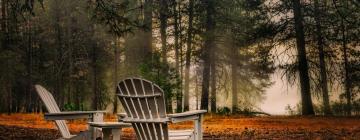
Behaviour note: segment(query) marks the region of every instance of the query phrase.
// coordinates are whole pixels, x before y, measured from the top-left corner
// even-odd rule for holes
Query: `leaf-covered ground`
[[[204,135],[204,139],[222,139],[226,140],[237,139],[355,139],[353,140],[360,139],[360,117],[286,117],[282,116],[262,117],[222,116],[208,115],[205,117],[204,126],[205,130]],[[60,137],[60,135],[52,121],[44,121],[42,114],[16,114],[10,115],[0,114],[0,140],[36,139],[51,140]],[[86,123],[85,119],[80,121],[73,121],[69,122],[69,126],[73,134],[78,132],[86,129]],[[186,122],[188,123],[172,124],[171,123],[170,128],[174,129],[191,128],[192,124],[191,122]],[[123,137],[126,139],[135,139],[133,131],[129,128],[124,130]],[[106,116],[106,121],[114,121],[117,119],[112,116]]]

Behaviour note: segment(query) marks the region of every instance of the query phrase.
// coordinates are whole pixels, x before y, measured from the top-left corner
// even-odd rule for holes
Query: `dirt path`
[[[204,126],[205,130],[204,138],[208,140],[213,139],[233,140],[240,139],[355,139],[360,139],[360,118],[338,117],[285,117],[281,116],[267,117],[247,117],[233,116],[229,117],[221,116],[205,116]],[[0,115],[0,140],[19,139],[53,139],[60,136],[53,123],[43,120],[42,114],[15,114],[13,115]],[[69,122],[71,131],[75,133],[86,129],[86,121],[73,121]],[[170,128],[175,129],[191,128],[192,123],[181,123],[175,125],[171,123]],[[130,129],[124,129],[124,135],[126,139],[134,139],[134,132]],[[114,121],[115,118],[111,116],[107,116],[106,121]]]

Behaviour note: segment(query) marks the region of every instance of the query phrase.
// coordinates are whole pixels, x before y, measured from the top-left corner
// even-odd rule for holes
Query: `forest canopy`
[[[265,114],[259,107],[259,103],[266,99],[266,90],[276,82],[271,78],[274,73],[281,73],[283,81],[298,89],[301,96],[298,108],[286,107],[290,112],[295,110],[300,115],[360,115],[360,99],[358,95],[360,91],[360,2],[356,0],[290,0],[175,0],[147,0],[141,1],[125,0],[0,0],[0,112],[43,112],[43,106],[34,89],[34,84],[41,84],[53,94],[61,110],[111,109],[114,113],[120,111],[121,107],[115,95],[117,82],[127,77],[141,77],[154,82],[164,90],[168,112],[181,112],[199,108],[208,110],[213,113],[227,114],[231,113],[248,115]]]

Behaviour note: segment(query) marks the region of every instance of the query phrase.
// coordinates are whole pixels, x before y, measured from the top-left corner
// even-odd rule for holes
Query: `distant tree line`
[[[1,43],[0,50],[0,95],[1,99],[0,108],[1,112],[38,112],[42,110],[42,105],[38,97],[33,88],[34,84],[41,84],[54,94],[55,98],[61,109],[68,110],[103,109],[111,99],[108,94],[115,88],[107,82],[113,78],[108,73],[112,70],[107,67],[113,64],[114,54],[113,49],[117,47],[119,41],[118,37],[108,33],[109,31],[119,36],[128,31],[130,27],[137,27],[141,25],[124,17],[125,12],[124,6],[120,4],[109,3],[108,1],[88,1],[56,0],[49,1],[7,0],[1,0],[1,30],[0,39]]]
[[[288,61],[279,65],[285,71],[284,76],[290,83],[300,85],[301,91],[301,114],[306,115],[314,115],[315,113],[313,101],[315,96],[322,103],[320,112],[318,108],[316,113],[327,115],[350,115],[353,113],[358,112],[358,108],[352,108],[358,105],[359,81],[359,61],[359,38],[360,25],[359,18],[360,12],[359,1],[315,0],[307,1],[294,0],[290,1],[277,1],[269,4],[269,10],[276,21],[276,35],[274,38],[286,48],[281,53],[287,55]],[[340,90],[340,94],[337,100],[330,102],[330,95],[336,95]]]
[[[260,0],[148,0],[141,1],[119,0],[74,1],[68,0],[36,1],[21,0],[17,1],[1,0],[0,69],[0,111],[5,112],[42,112],[42,105],[33,88],[33,84],[42,84],[54,94],[61,109],[72,110],[103,109],[111,106],[115,113],[120,109],[115,95],[117,82],[126,77],[142,77],[155,82],[165,91],[168,112],[180,112],[192,109],[206,109],[213,113],[231,113],[252,114],[262,112],[257,106],[265,97],[265,90],[272,85],[271,76],[276,71],[282,72],[286,81],[300,88],[301,98],[299,108],[302,115],[322,114],[327,115],[347,115],[358,114],[360,75],[359,36],[360,10],[358,1],[316,0],[307,1],[293,0],[266,1]],[[341,90],[340,97],[330,96]],[[318,102],[322,103],[318,110]]]

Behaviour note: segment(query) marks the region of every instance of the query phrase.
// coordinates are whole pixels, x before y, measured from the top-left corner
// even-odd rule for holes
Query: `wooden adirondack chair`
[[[61,112],[51,93],[48,91],[43,87],[39,85],[35,85],[35,88],[38,94],[45,105],[49,113],[44,114],[46,120],[54,120],[58,129],[63,137],[59,139],[79,139],[84,140],[95,139],[97,135],[96,132],[95,128],[91,127],[89,127],[89,131],[86,131],[81,133],[77,135],[71,135],[67,126],[65,120],[76,119],[84,119],[84,118],[88,119],[93,122],[102,122],[103,120],[103,113],[105,113],[105,111],[85,111],[65,112]]]
[[[131,123],[135,131],[138,140],[174,140],[186,139],[202,140],[202,115],[208,111],[204,110],[198,110],[190,111],[182,113],[174,114],[170,114],[166,115],[165,102],[164,94],[162,89],[158,86],[150,81],[139,78],[129,78],[119,82],[118,87],[118,97],[126,112],[127,116],[121,120],[125,122]],[[170,122],[175,123],[183,121],[194,121],[194,130],[168,130],[168,123]]]

